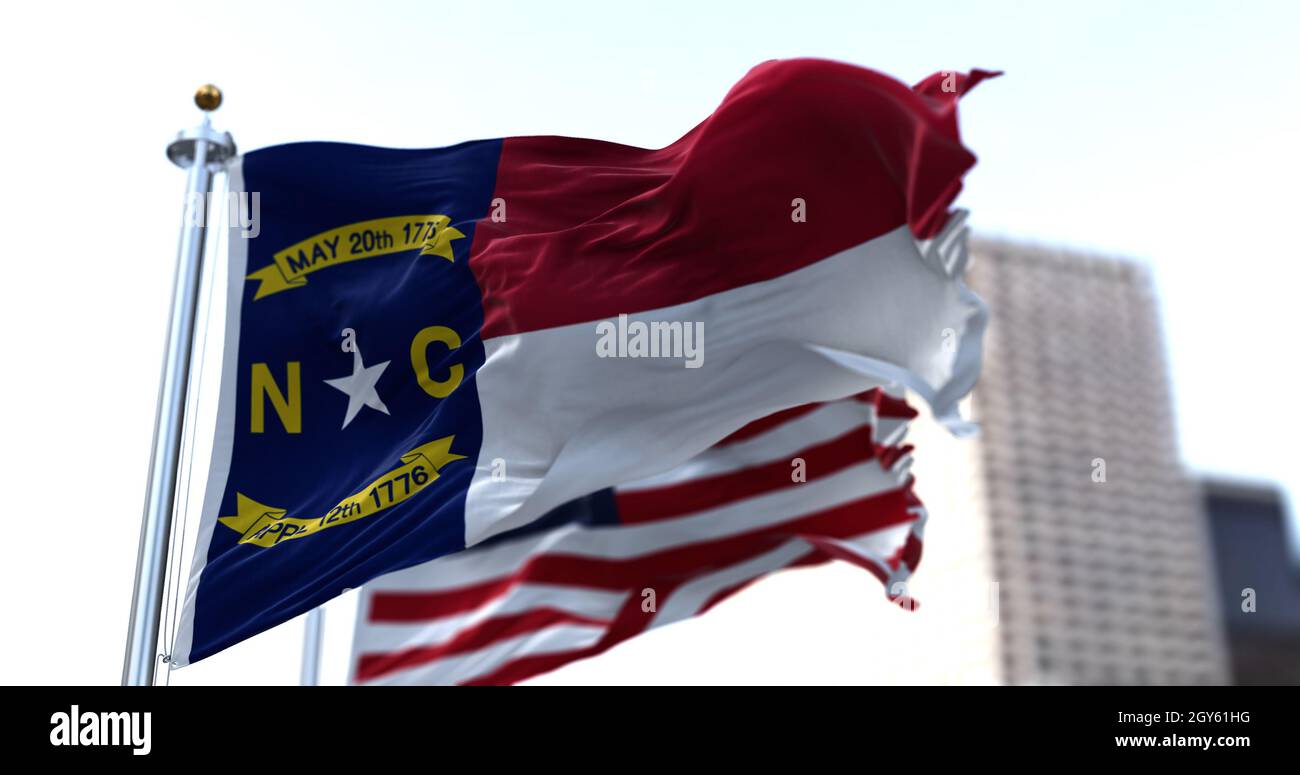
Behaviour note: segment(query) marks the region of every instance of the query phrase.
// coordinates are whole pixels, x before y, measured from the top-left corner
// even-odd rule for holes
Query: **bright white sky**
[[[1,682],[115,683],[119,678],[184,178],[162,155],[173,132],[198,120],[189,98],[197,84],[212,80],[228,95],[215,121],[246,149],[299,140],[326,139],[402,147],[430,147],[483,137],[554,133],[662,147],[700,121],[749,67],[770,57],[819,56],[861,63],[912,82],[938,69],[1000,68],[1008,75],[978,88],[963,105],[964,137],[981,159],[962,196],[978,230],[1129,255],[1154,265],[1162,299],[1184,455],[1194,468],[1281,480],[1296,493],[1295,415],[1297,248],[1291,237],[1300,173],[1299,6],[1292,2],[1004,2],[907,4],[879,2],[399,3],[263,2],[132,6],[121,4],[8,3],[0,11],[0,139],[6,152],[0,206],[8,269],[0,289],[0,320],[8,337],[0,386],[0,469],[10,513],[0,545]],[[829,593],[802,579],[767,606],[725,611],[654,634],[652,643],[605,656],[556,679],[637,681],[656,659],[662,675],[704,680],[731,665],[738,680],[832,679],[871,654],[852,641],[830,654],[822,674],[797,673],[797,646],[844,635],[820,628],[846,612],[823,607],[812,617],[793,595]],[[292,623],[222,656],[172,675],[174,682],[296,682],[300,625]],[[341,680],[352,614],[345,603],[330,610],[326,680]],[[842,580],[835,570],[790,575]],[[864,582],[853,595],[878,595]]]

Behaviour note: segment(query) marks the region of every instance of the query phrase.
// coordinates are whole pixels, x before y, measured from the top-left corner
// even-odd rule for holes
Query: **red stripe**
[[[907,403],[904,399],[891,396],[881,391],[874,391],[878,394],[873,398],[876,403],[878,416],[892,418],[912,420],[918,416],[918,412]]]
[[[883,583],[889,579],[888,567],[870,558],[866,558],[831,541],[826,536],[808,535],[801,535],[800,537],[814,546],[830,557],[855,565],[868,571]]]
[[[828,60],[769,61],[752,69],[701,124],[667,148],[650,150],[590,140],[555,137],[508,138],[503,142],[494,195],[505,202],[507,218],[477,222],[469,263],[484,299],[483,339],[675,305],[786,274],[908,224],[923,238],[935,234],[975,157],[960,144],[951,101],[919,94],[902,83],[877,72]],[[792,219],[792,199],[805,200],[807,220]]]
[[[823,401],[789,408],[752,422],[741,428],[719,442],[714,446],[721,447],[752,438],[799,418],[807,415],[826,405]]]
[[[451,639],[443,644],[412,647],[391,652],[365,654],[360,657],[356,670],[356,681],[371,681],[392,673],[421,666],[443,658],[476,650],[490,643],[511,638],[557,624],[609,625],[610,621],[587,617],[560,610],[540,607],[516,614],[494,617],[460,631]]]
[[[887,470],[892,469],[899,459],[913,451],[913,445],[907,445],[886,447],[882,446],[877,446],[877,453],[880,459],[880,463],[883,468]]]
[[[830,441],[800,451],[789,458],[741,469],[730,473],[690,480],[680,484],[643,490],[615,491],[616,506],[620,524],[635,524],[661,520],[691,514],[774,491],[804,485],[792,479],[795,472],[792,462],[796,458],[804,460],[807,481],[814,481],[873,458],[872,426],[865,425]]]
[[[380,591],[373,594],[370,601],[369,621],[387,623],[416,623],[476,610],[487,602],[504,595],[520,581],[513,575],[506,577],[495,578],[488,581],[437,593],[409,591]]]
[[[787,409],[752,422],[731,434],[714,446],[722,447],[753,438],[794,420],[807,415],[820,408],[834,402],[816,402]],[[918,413],[908,405],[905,400],[889,396],[879,389],[873,389],[842,400],[857,402],[875,406],[879,418],[914,419]]]
[[[921,559],[923,544],[922,540],[914,534],[910,534],[904,545],[900,550],[898,557],[900,561],[910,569],[915,570],[919,565]]]

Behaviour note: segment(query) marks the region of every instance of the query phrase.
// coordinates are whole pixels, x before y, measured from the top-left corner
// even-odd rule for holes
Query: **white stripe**
[[[908,385],[924,397],[955,401],[950,382],[968,387],[976,368],[965,333],[982,327],[982,306],[959,281],[925,263],[906,226],[778,278],[727,290],[684,304],[628,315],[632,322],[704,323],[702,368],[685,368],[681,359],[598,358],[598,320],[484,340],[486,359],[475,379],[483,418],[483,441],[464,510],[467,546],[532,521],[566,502],[612,485],[643,479],[674,468],[750,422],[787,408],[846,397],[888,383]],[[947,328],[956,333],[959,347],[944,347]],[[492,473],[505,464],[505,481]]]
[[[887,446],[897,446],[902,442],[910,426],[910,421],[902,418],[890,418],[886,417],[878,420],[876,424],[874,440],[878,443]]]
[[[628,559],[680,545],[738,535],[812,514],[905,485],[908,477],[904,466],[895,471],[883,471],[877,461],[873,460],[806,483],[793,484],[785,488],[679,518],[636,525],[600,527],[569,525],[519,540],[450,555],[369,581],[374,588],[439,590],[452,589],[493,579],[517,570],[531,557],[549,553],[601,558]]]
[[[506,596],[494,598],[476,610],[440,617],[433,620],[413,623],[367,622],[357,633],[354,642],[354,654],[397,651],[413,647],[442,645],[449,642],[459,633],[493,618],[519,614],[535,609],[547,608],[599,620],[611,620],[628,598],[629,592],[535,583],[525,583],[512,588]],[[368,584],[358,614],[359,618],[366,619],[374,591]]]
[[[838,438],[852,431],[873,424],[876,407],[846,398],[821,407],[806,415],[782,424],[750,439],[706,450],[684,464],[665,473],[619,486],[618,491],[637,491],[680,484],[690,480],[733,473],[745,469],[791,458],[810,447]]]
[[[883,563],[890,556],[905,544],[910,534],[914,532],[915,523],[901,523],[882,530],[876,531],[845,539],[833,539],[861,556],[876,559]]]
[[[466,682],[494,671],[509,662],[527,656],[536,656],[582,649],[592,646],[604,636],[607,628],[598,626],[564,624],[546,628],[514,638],[501,641],[479,650],[444,658],[413,669],[393,673],[365,683],[365,685],[440,685]]]

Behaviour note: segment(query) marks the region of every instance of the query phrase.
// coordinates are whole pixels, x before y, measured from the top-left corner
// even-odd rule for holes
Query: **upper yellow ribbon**
[[[248,275],[246,279],[260,281],[253,300],[306,284],[306,275],[334,265],[420,248],[420,255],[436,255],[455,262],[451,242],[466,236],[450,224],[450,217],[435,214],[388,217],[359,222],[336,228],[310,237],[274,254],[273,263]]]

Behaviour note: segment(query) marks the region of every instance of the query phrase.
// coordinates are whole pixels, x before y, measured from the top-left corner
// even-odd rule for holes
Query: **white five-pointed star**
[[[347,394],[349,398],[345,418],[341,428],[346,428],[359,412],[363,405],[389,415],[388,409],[380,398],[375,387],[382,374],[391,361],[387,361],[368,367],[364,366],[359,348],[354,346],[353,355],[353,371],[351,375],[339,378],[323,380],[329,385]]]

